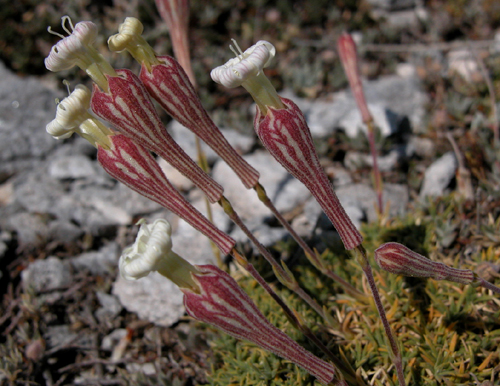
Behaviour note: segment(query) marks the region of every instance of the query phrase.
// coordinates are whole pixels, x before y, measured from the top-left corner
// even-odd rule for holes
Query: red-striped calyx
[[[324,384],[329,384],[335,376],[339,377],[332,365],[318,358],[298,344],[288,336],[269,322],[262,314],[251,299],[238,285],[232,277],[215,266],[209,265],[195,266],[200,273],[191,274],[200,289],[200,293],[186,289],[182,289],[185,295],[184,302],[188,314],[198,320],[215,326],[230,335],[239,339],[245,339],[254,343],[260,347],[292,362],[306,370]]]
[[[338,199],[319,161],[310,132],[302,112],[295,103],[288,99],[280,98],[286,108],[280,109],[269,107],[266,115],[262,114],[258,106],[254,122],[256,132],[264,145],[277,161],[281,163],[289,173],[302,182],[316,199],[339,234],[344,244],[345,248],[349,250],[354,248],[362,243],[363,238],[350,219]]]
[[[163,173],[157,162],[147,150],[124,135],[119,134],[110,137],[112,145],[108,151],[98,147],[98,160],[106,171],[113,177],[144,196],[160,204],[177,215],[214,242],[224,254],[229,254],[236,243],[232,238],[217,228],[198,211],[172,186]]]
[[[413,251],[404,245],[394,242],[390,242],[384,244],[375,250],[375,259],[378,265],[383,269],[391,273],[407,276],[426,278],[432,278],[436,280],[444,280],[466,284],[470,284],[474,282],[475,276],[471,270],[453,268],[448,266],[443,263],[433,261]]]
[[[89,140],[98,149],[97,158],[103,167],[111,176],[142,195],[158,203],[171,211],[187,222],[214,242],[224,254],[229,254],[234,246],[235,241],[217,228],[189,203],[170,183],[149,151],[124,135],[115,133],[89,113],[90,101],[90,90],[80,84],[70,95],[58,104],[56,118],[47,125],[47,131],[57,138],[67,138],[74,132]]]
[[[205,193],[211,202],[216,202],[220,200],[223,194],[223,188],[199,167],[169,135],[159,117],[147,92],[139,78],[129,70],[123,69],[116,71],[119,76],[113,77],[108,76],[108,92],[104,92],[95,85],[91,101],[91,107],[95,114],[109,122],[123,133],[139,144],[159,155],[188,178]]]
[[[241,157],[227,141],[209,116],[202,104],[188,76],[179,63],[173,58],[169,56],[157,56],[142,36],[143,27],[139,20],[129,17],[119,26],[119,33],[110,37],[108,43],[111,50],[119,52],[127,50],[141,65],[141,71],[139,76],[151,97],[155,99],[169,115],[197,135],[219,155],[235,172],[247,188],[252,188],[258,183],[259,173]]]

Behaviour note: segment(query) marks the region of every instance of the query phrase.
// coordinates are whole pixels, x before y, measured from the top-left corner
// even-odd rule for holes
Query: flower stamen
[[[49,55],[45,60],[46,68],[53,72],[67,70],[75,66],[77,66],[86,72],[94,81],[98,86],[104,90],[108,91],[108,83],[106,75],[113,76],[117,76],[115,70],[93,46],[95,40],[97,35],[97,26],[91,22],[79,22],[74,26],[69,16],[62,16],[61,26],[68,36],[55,32],[48,26],[48,32],[62,39],[53,47]]]
[[[61,18],[61,25],[65,32],[67,32],[68,35],[71,35],[74,30],[74,26],[71,19],[68,15],[66,15]],[[65,25],[66,21],[68,22],[71,28],[71,30],[67,29]]]
[[[237,42],[233,37],[231,40],[233,42],[234,46],[234,47],[231,45],[228,46],[238,59],[243,60],[244,58],[243,54],[244,54]],[[237,51],[235,50],[237,49]],[[235,48],[236,46],[236,49]]]
[[[66,36],[63,35],[53,30],[52,30],[51,26],[48,26],[47,29],[47,31],[51,34],[56,36],[62,39],[64,39]]]

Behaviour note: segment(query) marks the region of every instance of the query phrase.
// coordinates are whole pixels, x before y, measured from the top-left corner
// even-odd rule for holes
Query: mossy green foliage
[[[374,274],[389,321],[400,342],[407,383],[411,385],[472,385],[474,380],[471,373],[481,381],[487,380],[500,368],[500,300],[484,289],[447,282],[397,276],[381,271],[372,259]],[[335,354],[355,369],[368,385],[398,385],[380,319],[372,300],[365,304],[343,293],[340,287],[323,276],[303,258],[292,268],[302,287],[324,305],[337,323],[328,325],[285,288],[280,291],[282,297],[303,316],[308,325]],[[466,236],[470,240],[489,240],[487,235],[469,224],[468,233],[463,230],[463,217],[467,215],[462,203],[449,196],[428,206],[405,219],[384,220],[364,227],[365,245],[371,257],[375,248],[387,241],[402,242],[422,254],[455,267],[477,270],[486,267],[481,276],[500,284],[496,263],[499,257],[498,245],[475,249],[476,253],[465,256],[455,251],[463,240],[456,238]],[[212,368],[210,385],[320,385],[302,369],[247,342],[238,341],[223,334],[212,342],[216,360]],[[270,321],[320,357],[325,357],[291,326],[279,308],[250,277],[242,277],[239,282]],[[323,255],[335,271],[369,296],[369,290],[360,267],[342,251],[334,252],[326,251]],[[455,236],[449,246],[443,247],[443,238],[449,238],[448,234],[438,230],[452,226]],[[435,211],[448,214],[446,222],[436,220]],[[266,269],[265,265],[256,263],[261,271]]]

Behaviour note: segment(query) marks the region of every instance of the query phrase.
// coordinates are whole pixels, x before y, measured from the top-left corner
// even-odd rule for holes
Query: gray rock
[[[373,168],[373,159],[371,154],[367,154],[354,151],[347,151],[344,161],[345,164],[348,169],[353,171],[369,166],[367,167]],[[386,154],[382,156],[377,156],[377,163],[378,167],[381,172],[386,172],[394,170],[402,159],[404,155],[400,153],[402,152],[395,149]]]
[[[47,343],[47,348],[49,349],[60,346],[67,345],[75,344],[78,339],[78,334],[72,331],[69,325],[59,325],[57,326],[48,326],[44,337]]]
[[[138,373],[142,374],[146,376],[152,376],[157,375],[157,372],[154,364],[152,363],[146,363],[142,364],[136,363],[127,363],[126,366],[127,373],[130,374]]]
[[[0,260],[4,257],[6,252],[8,249],[6,242],[0,241]]]
[[[213,253],[209,239],[205,236],[196,230],[183,220],[179,220],[173,236],[173,250],[192,264],[213,264],[215,261],[215,257]],[[215,224],[222,222],[228,223],[226,216],[217,210],[214,214]],[[218,226],[219,229],[224,230],[224,227]],[[214,210],[217,207],[213,206]]]
[[[421,90],[420,83],[417,77],[402,77],[394,75],[380,78],[376,80],[363,82],[366,99],[369,105],[376,110],[371,112],[375,118],[379,117],[377,123],[383,128],[386,135],[392,133],[399,128],[406,116],[414,130],[422,130],[425,114],[425,104],[427,100],[426,94]],[[360,124],[355,122],[360,115],[352,93],[348,90],[333,94],[326,99],[305,103],[297,97],[290,98],[302,108],[313,137],[321,138],[330,135],[338,128],[342,128],[350,135],[357,133],[357,129]]]
[[[243,157],[261,174],[260,182],[266,190],[267,194],[279,211],[283,212],[290,211],[309,197],[310,193],[304,185],[290,175],[286,171],[270,154],[265,151],[258,151],[252,154]],[[221,162],[217,162],[214,167],[213,172],[214,178],[222,184],[225,190],[225,195],[243,220],[259,221],[261,222],[267,217],[272,216],[270,210],[259,200],[255,191],[245,189],[241,182],[229,168],[227,165]]]
[[[188,191],[195,186],[193,182],[182,174],[179,171],[162,159],[159,159],[158,163],[166,177],[173,186],[180,191]]]
[[[368,107],[373,117],[375,124],[380,130],[382,135],[386,137],[397,132],[401,119],[399,116],[385,106],[378,103],[368,103]],[[350,109],[340,120],[338,124],[341,127],[345,130],[347,137],[354,138],[359,135],[360,130],[367,134],[367,127],[363,124],[359,110],[355,109]]]
[[[107,294],[103,292],[98,291],[96,294],[98,299],[101,306],[95,313],[96,317],[99,321],[104,322],[110,320],[116,317],[121,311],[122,307],[118,299],[113,295]]]
[[[43,260],[38,260],[32,263],[21,273],[22,282],[24,289],[31,288],[38,293],[54,290],[68,286],[72,281],[72,274],[69,266],[70,265],[53,256]]]
[[[357,208],[361,210],[365,219],[369,222],[375,221],[377,218],[376,204],[377,206],[377,196],[372,187],[361,184],[354,184],[336,189],[336,193],[341,203],[352,220],[360,220],[358,211],[353,208]],[[384,205],[390,204],[390,216],[399,216],[405,213],[409,198],[407,186],[395,184],[384,184],[382,194]]]
[[[352,179],[351,175],[345,168],[336,166],[330,166],[325,168],[325,172],[330,176],[333,178],[333,183],[334,187],[338,187],[351,184],[352,183]]]
[[[422,129],[425,115],[425,105],[427,101],[427,96],[421,89],[419,78],[403,78],[396,76],[388,76],[372,81],[366,82],[365,91],[366,98],[368,103],[379,103],[392,111],[401,117],[407,117],[409,120],[413,129],[415,130]]]
[[[430,196],[436,197],[445,194],[446,189],[455,175],[458,164],[455,156],[453,152],[448,152],[431,164],[425,172],[424,178],[419,195],[421,199]]]
[[[0,185],[0,206],[4,206],[10,204],[14,201],[14,193],[13,182],[9,181],[5,183]]]
[[[76,154],[78,155],[58,157],[54,159],[49,163],[48,172],[50,177],[57,179],[76,179],[95,176],[96,174],[95,165],[88,157]]]
[[[322,138],[332,134],[339,126],[339,122],[351,111],[357,109],[353,98],[348,97],[346,92],[341,92],[332,95],[329,99],[333,99],[333,101],[329,100],[318,100],[308,104],[299,103],[299,97],[290,98],[298,105],[303,105],[302,110],[305,116],[312,135],[315,138]]]
[[[436,151],[436,145],[431,139],[414,136],[410,137],[409,145],[414,149],[414,153],[418,156],[424,158],[434,158]]]
[[[3,75],[0,78],[0,175],[10,175],[33,165],[57,146],[57,142],[45,132],[45,125],[55,117],[56,106],[53,100],[60,95],[49,89],[33,77],[20,78],[8,70],[0,62],[0,68]]]
[[[94,252],[88,252],[72,258],[69,260],[75,272],[82,270],[85,270],[89,272],[93,275],[105,275],[114,272],[117,268],[117,263],[121,250],[116,242],[110,242],[98,251]]]
[[[47,343],[47,349],[51,349],[57,347],[72,346],[70,345],[86,346],[90,348],[94,346],[93,338],[90,334],[83,332],[78,332],[73,331],[70,325],[59,325],[55,326],[48,326],[44,337]]]
[[[87,205],[92,207],[110,219],[114,220],[116,224],[126,225],[131,223],[131,217],[138,216],[154,212],[160,209],[160,205],[143,196],[120,183],[118,183],[111,188],[98,186],[82,186],[73,192],[77,200],[83,200]]]
[[[394,10],[410,8],[414,7],[420,2],[417,0],[368,0],[368,3],[372,6],[377,8],[381,8],[387,10]]]
[[[48,229],[49,237],[52,240],[68,245],[75,242],[77,240],[82,236],[84,232],[81,228],[66,220],[57,220],[50,222]]]
[[[56,217],[60,217],[57,211],[60,205],[60,201],[67,193],[64,187],[60,182],[53,179],[47,174],[47,169],[44,165],[40,165],[39,167],[31,171],[17,175],[14,180],[14,187],[15,201],[24,207],[28,212],[37,213],[51,214]]]
[[[101,349],[103,350],[112,351],[121,340],[125,338],[128,334],[128,333],[127,329],[123,328],[124,329],[117,329],[113,330],[110,334],[106,335],[102,340],[101,345]]]
[[[131,312],[136,313],[141,319],[146,320],[159,326],[167,327],[177,322],[184,314],[183,295],[177,286],[163,276],[153,271],[151,274],[136,281],[128,281],[119,276],[113,286],[112,293],[117,296],[124,308]]]
[[[45,245],[49,237],[49,230],[47,226],[48,219],[42,215],[24,212],[18,213],[8,217],[4,223],[5,228],[16,233],[19,245],[23,248],[37,248]]]
[[[386,26],[389,28],[397,30],[405,30],[417,28],[429,20],[429,14],[424,7],[418,7],[413,9],[402,9],[388,12],[383,10],[372,13],[376,20],[383,20]]]
[[[131,224],[133,217],[154,212],[161,208],[159,205],[135,192],[123,185],[103,176],[98,173],[90,179],[85,178],[76,180],[71,183],[57,180],[49,175],[47,166],[42,164],[35,170],[21,174],[15,177],[14,184],[15,202],[30,212],[49,214],[59,220],[75,223],[95,236],[107,235],[115,230],[117,226]]]
[[[467,49],[460,49],[451,51],[447,54],[448,72],[449,75],[457,74],[463,78],[466,82],[481,81],[482,83],[483,79],[480,70],[477,58],[474,55],[470,50],[466,48]]]
[[[280,227],[271,227],[264,223],[257,221],[247,221],[245,224],[252,233],[257,239],[264,247],[268,247],[273,245],[280,240],[284,239],[288,236],[288,232],[284,228]],[[249,242],[247,235],[239,228],[235,228],[229,235],[238,242],[243,242],[241,243]]]
[[[198,158],[195,141],[195,135],[190,131],[175,120],[173,120],[168,126],[168,130],[176,141],[190,157],[196,160]],[[220,129],[226,139],[236,150],[240,154],[244,154],[248,152],[255,143],[255,137],[248,136],[241,134],[234,130],[226,129]],[[211,148],[202,141],[201,140],[202,148],[209,163],[213,163],[220,158]]]

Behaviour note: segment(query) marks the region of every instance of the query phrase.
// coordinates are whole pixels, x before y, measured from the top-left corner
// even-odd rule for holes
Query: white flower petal
[[[72,93],[58,104],[56,114],[56,118],[47,125],[46,128],[47,132],[58,139],[62,139],[70,137],[76,128],[80,126],[82,122],[89,118],[88,110],[90,106],[91,93],[89,89],[82,85],[78,85]]]
[[[95,41],[97,37],[98,31],[97,26],[93,23],[89,21],[83,21],[76,24],[73,31],[72,35],[76,36],[84,45],[92,45]]]
[[[170,252],[172,247],[171,234],[171,226],[166,220],[160,219],[155,221],[152,225],[142,224],[135,242],[132,246],[125,249],[119,261],[119,267],[121,276],[128,280],[136,280],[146,276],[152,271],[156,271],[160,263]]]
[[[91,22],[80,22],[75,25],[73,32],[53,46],[49,55],[45,60],[45,65],[48,70],[55,72],[69,69],[76,65],[81,58],[89,54],[86,47],[95,41],[97,34],[97,28],[95,24]]]
[[[126,49],[129,44],[133,42],[136,37],[141,35],[144,29],[142,23],[138,19],[131,17],[127,17],[124,21],[119,27],[119,33],[114,35],[110,36],[108,40],[108,45],[111,51],[120,52]]]
[[[223,65],[215,68],[211,72],[211,76],[214,81],[225,86],[225,87],[232,88],[239,86],[248,79],[259,74],[263,68],[267,67],[274,56],[276,52],[275,47],[270,43],[266,41],[259,41],[237,57],[231,59]]]

